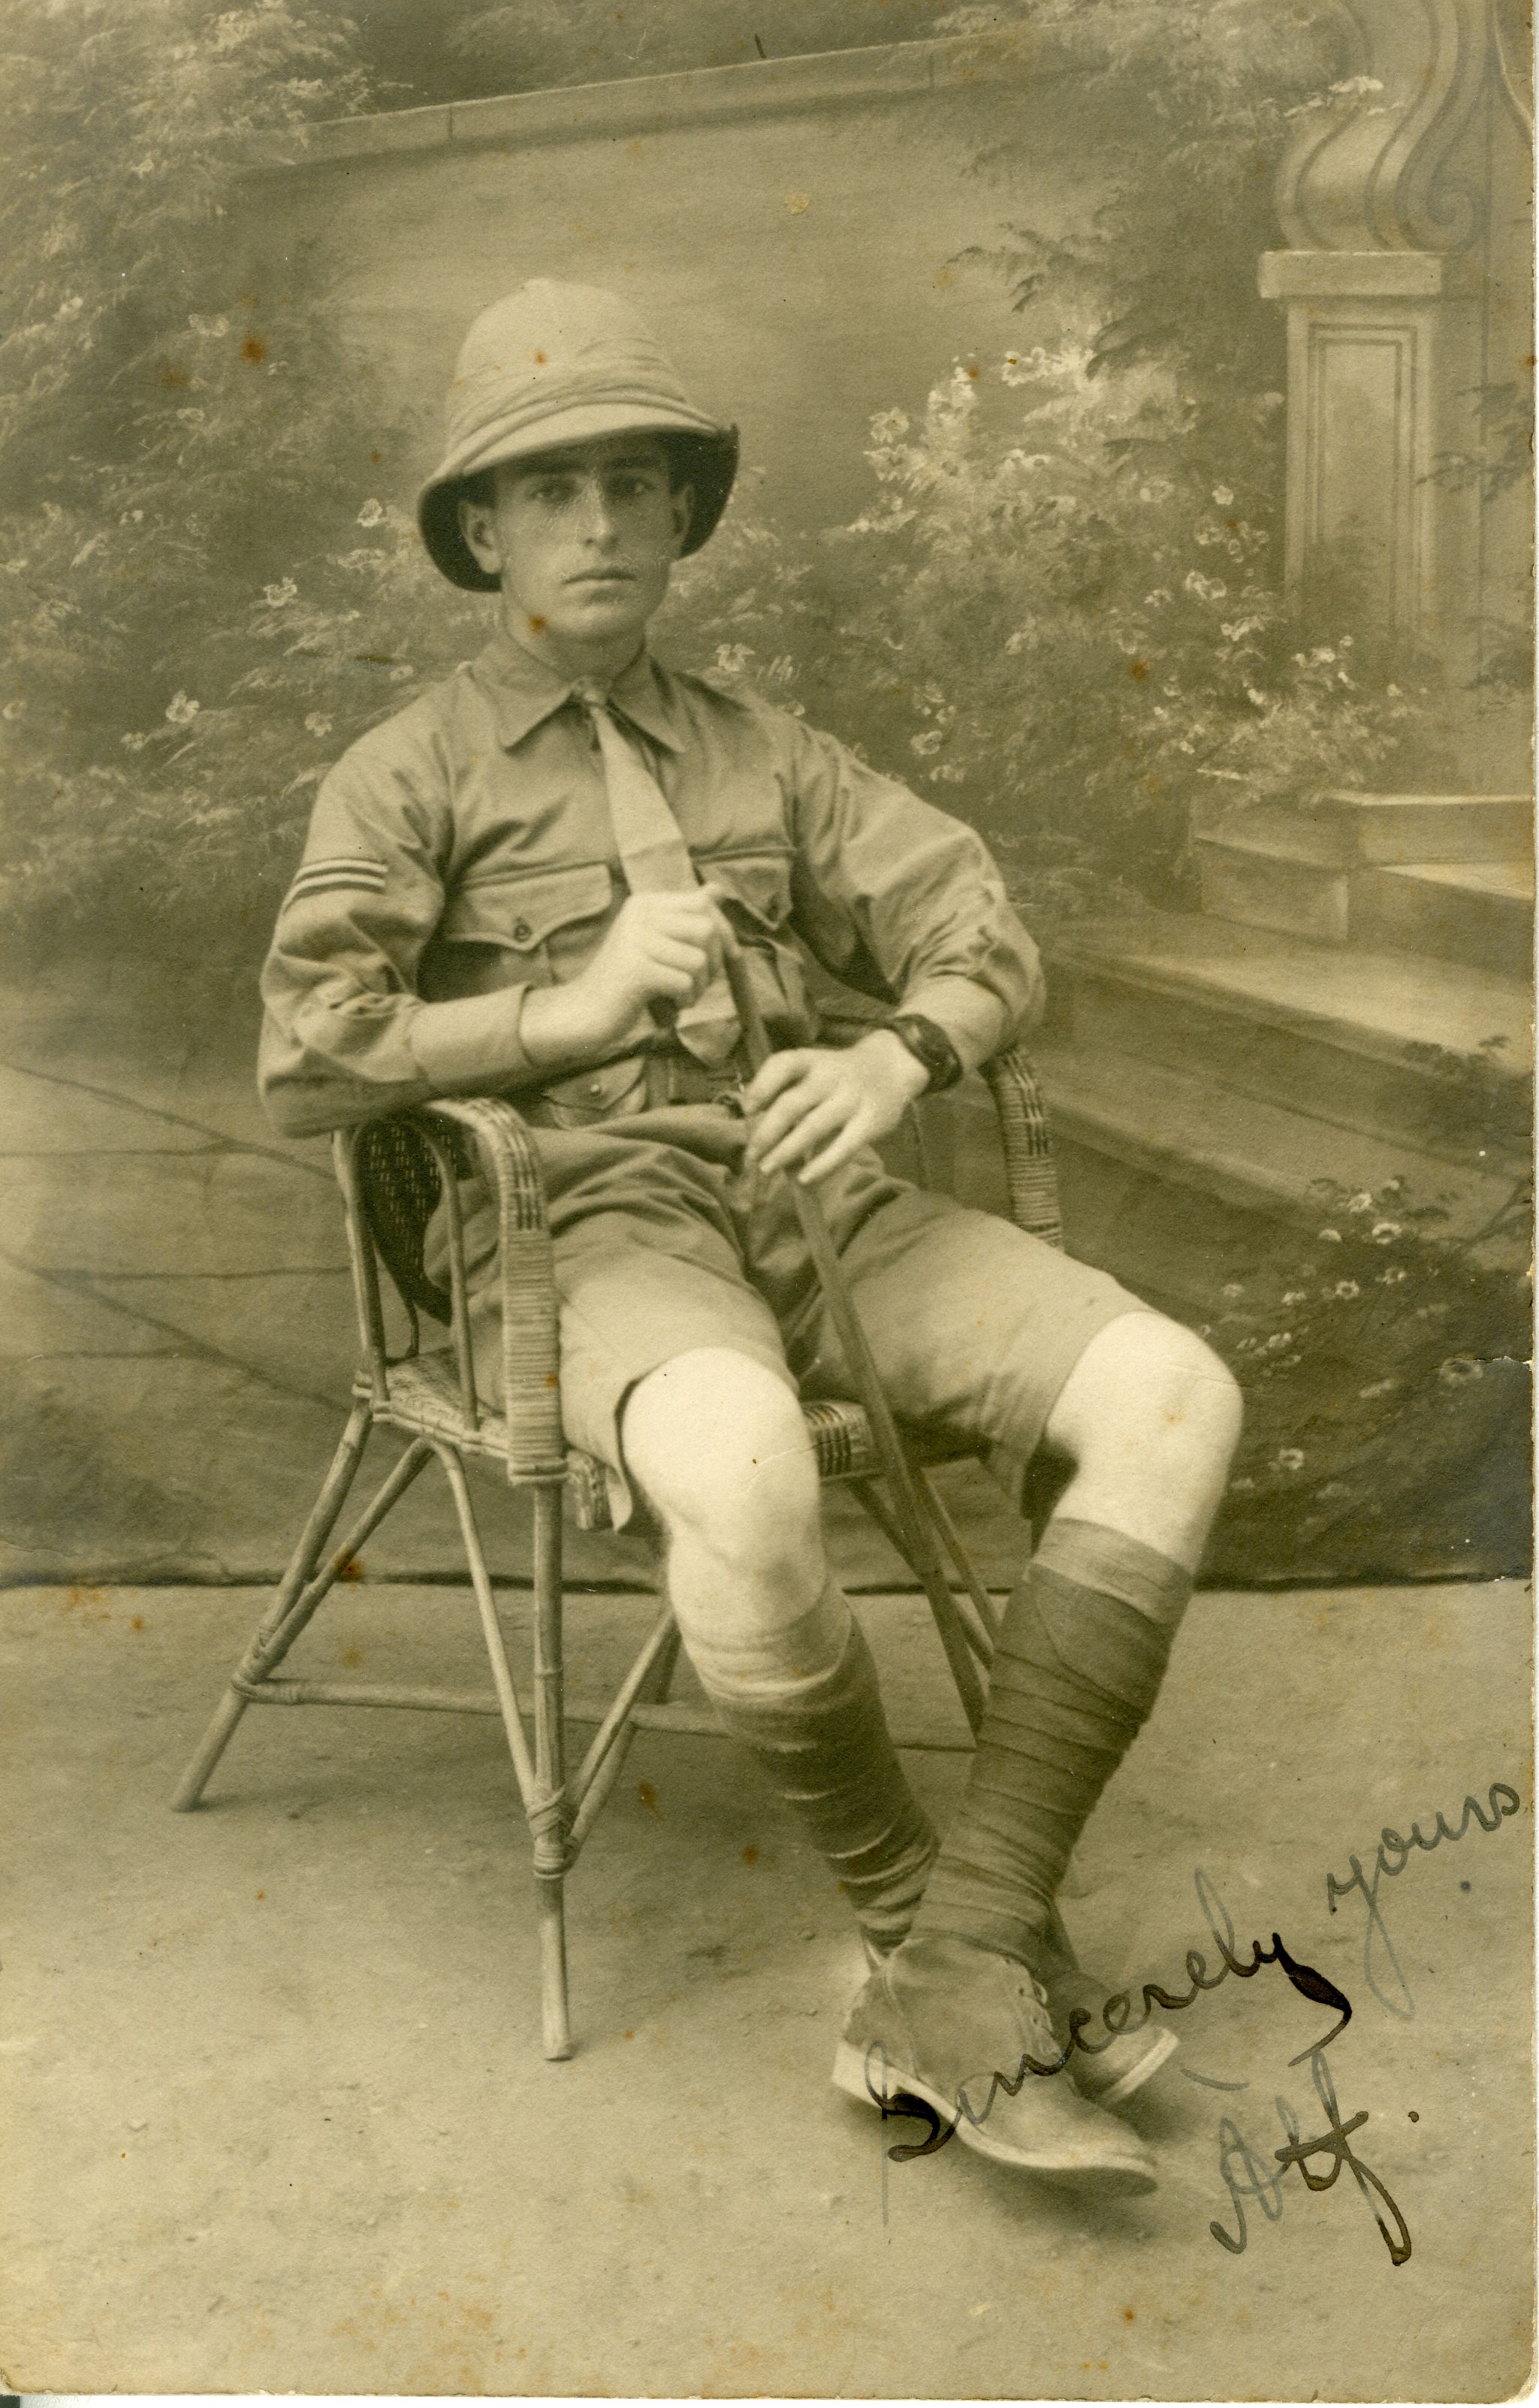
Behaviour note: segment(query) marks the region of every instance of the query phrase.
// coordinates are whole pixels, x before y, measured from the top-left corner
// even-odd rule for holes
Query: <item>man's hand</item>
[[[720,968],[722,947],[728,934],[713,889],[643,892],[628,896],[585,969],[563,985],[531,990],[524,1004],[520,1034],[527,1055],[544,1068],[596,1059],[639,1043],[655,1029],[650,1008],[655,1002],[679,1007],[696,998]]]
[[[804,1183],[817,1183],[848,1163],[859,1150],[890,1133],[928,1082],[926,1070],[897,1037],[878,1029],[848,1048],[795,1049],[772,1055],[744,1092],[744,1103],[756,1121],[748,1145],[748,1163],[764,1171],[790,1170]]]

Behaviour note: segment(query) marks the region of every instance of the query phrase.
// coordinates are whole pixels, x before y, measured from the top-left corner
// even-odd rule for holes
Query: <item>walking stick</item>
[[[868,1423],[905,1555],[921,1580],[967,1718],[976,1734],[982,1718],[985,1696],[964,1627],[943,1565],[931,1502],[909,1462],[843,1272],[820,1201],[814,1189],[789,1176],[788,1183],[809,1254]],[[751,1074],[756,1074],[772,1051],[741,947],[730,937],[723,948],[723,967],[742,1029],[744,1051]]]

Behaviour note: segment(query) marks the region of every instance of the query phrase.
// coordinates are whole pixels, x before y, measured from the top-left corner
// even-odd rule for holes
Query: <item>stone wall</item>
[[[862,452],[874,410],[918,405],[956,357],[994,359],[1024,337],[999,275],[956,255],[996,239],[1014,204],[1049,225],[1095,206],[1096,179],[1062,124],[1058,78],[1006,37],[989,42],[922,42],[398,112],[323,127],[305,165],[254,178],[244,240],[253,293],[286,283],[304,253],[317,252],[344,321],[422,422],[412,455],[378,471],[402,496],[432,462],[443,394],[464,324],[487,302],[537,273],[624,288],[656,322],[691,388],[743,426],[745,461],[763,469],[766,505],[814,524],[851,514],[867,492]],[[971,170],[976,155],[1008,124],[1041,162],[1029,194],[1012,195]]]

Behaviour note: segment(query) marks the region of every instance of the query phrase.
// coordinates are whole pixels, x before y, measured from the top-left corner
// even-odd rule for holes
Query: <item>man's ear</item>
[[[494,510],[487,505],[462,494],[457,505],[459,523],[463,539],[478,566],[491,576],[500,577],[503,562],[496,534]]]

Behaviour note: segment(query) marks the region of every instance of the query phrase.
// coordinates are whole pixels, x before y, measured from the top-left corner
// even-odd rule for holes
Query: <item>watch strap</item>
[[[919,1014],[901,1013],[891,1016],[883,1025],[892,1032],[929,1073],[929,1092],[940,1092],[957,1083],[963,1075],[962,1065],[948,1037],[935,1023]]]

